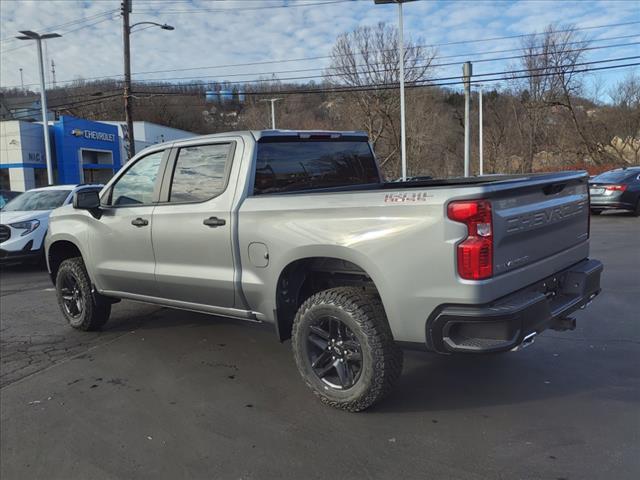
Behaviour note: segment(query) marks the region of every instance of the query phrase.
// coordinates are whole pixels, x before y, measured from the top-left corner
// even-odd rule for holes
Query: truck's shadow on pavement
[[[418,411],[431,412],[478,408],[523,403],[605,389],[611,380],[589,361],[584,360],[589,356],[583,341],[570,346],[552,337],[539,339],[536,345],[521,352],[475,356],[443,356],[435,354],[409,351],[405,352],[405,366],[403,374],[395,388],[385,400],[367,412],[371,414],[397,413]],[[246,352],[233,352],[245,338],[251,337],[250,354],[256,358],[267,358],[275,354],[281,358],[271,366],[282,370],[270,374],[291,376],[293,360],[289,341],[280,346],[270,325],[262,325],[157,307],[147,315],[136,319],[116,314],[105,329],[109,331],[124,331],[136,329],[139,334],[156,332],[164,336],[163,329],[171,329],[174,341],[181,342],[180,337],[204,337],[227,343],[232,336],[234,345],[228,353],[231,358],[237,356],[239,361]],[[303,382],[300,377],[294,373],[289,382]],[[622,391],[623,398],[633,393],[630,389]],[[242,368],[259,369],[254,363]],[[609,361],[618,361],[611,351]],[[283,391],[283,398],[288,398],[287,393]],[[633,381],[631,374],[628,382]]]

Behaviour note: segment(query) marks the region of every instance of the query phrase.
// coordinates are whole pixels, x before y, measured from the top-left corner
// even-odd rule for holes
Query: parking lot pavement
[[[411,352],[406,353],[404,374],[392,396],[376,408],[361,414],[347,414],[321,405],[304,386],[293,363],[289,344],[278,344],[270,328],[126,302],[115,305],[112,319],[102,333],[75,333],[62,322],[47,273],[33,269],[5,268],[0,276],[1,304],[0,476],[4,480],[30,478],[65,479],[150,478],[243,479],[282,478],[344,478],[569,479],[638,478],[640,467],[640,332],[636,305],[640,296],[640,220],[623,214],[607,214],[592,218],[592,256],[604,261],[603,292],[590,308],[577,314],[578,328],[573,332],[545,332],[531,348],[511,354],[477,357],[447,357]]]

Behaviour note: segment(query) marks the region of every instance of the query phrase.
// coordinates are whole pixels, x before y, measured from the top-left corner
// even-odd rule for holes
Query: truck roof
[[[180,144],[206,139],[213,139],[222,137],[226,137],[230,135],[243,136],[251,136],[257,141],[264,138],[300,136],[302,138],[308,138],[312,136],[323,136],[340,138],[340,136],[359,137],[367,138],[367,133],[363,131],[311,130],[275,130],[250,130],[223,132],[198,136],[166,142],[163,144],[157,144],[153,146],[155,147],[159,145]]]

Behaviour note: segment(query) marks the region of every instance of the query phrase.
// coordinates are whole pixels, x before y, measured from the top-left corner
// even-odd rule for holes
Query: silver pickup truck
[[[546,328],[565,330],[576,327],[570,313],[587,305],[600,291],[601,262],[589,258],[589,211],[588,176],[582,172],[384,182],[365,134],[358,132],[248,131],[205,136],[153,146],[138,154],[99,192],[76,193],[73,204],[53,211],[45,244],[48,265],[63,315],[72,327],[83,330],[99,329],[108,319],[112,304],[122,298],[272,325],[281,341],[291,338],[294,357],[303,379],[324,403],[350,411],[364,410],[387,394],[402,371],[402,348],[420,348],[444,354],[506,352],[527,346]]]

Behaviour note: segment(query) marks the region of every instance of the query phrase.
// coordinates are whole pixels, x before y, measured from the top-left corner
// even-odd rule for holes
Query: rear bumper
[[[634,209],[636,205],[628,201],[627,201],[619,196],[611,198],[612,197],[593,196],[595,197],[591,197],[590,206],[591,209]]]
[[[602,263],[597,260],[588,259],[524,289],[487,305],[443,305],[428,319],[426,330],[427,348],[440,353],[486,353],[507,351],[530,342],[534,336],[549,328],[561,330],[572,328],[572,320],[567,318],[572,312],[588,304],[600,291],[600,276],[603,269]]]

